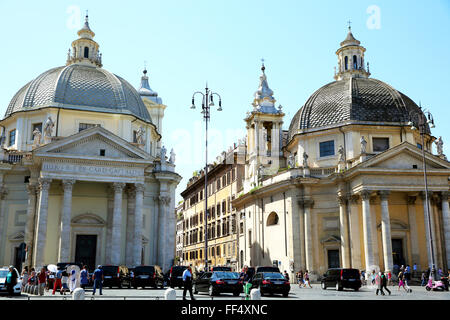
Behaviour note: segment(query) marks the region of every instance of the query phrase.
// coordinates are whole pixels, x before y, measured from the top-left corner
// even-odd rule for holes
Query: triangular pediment
[[[78,133],[60,140],[54,141],[48,144],[35,149],[33,152],[35,156],[65,156],[81,158],[89,158],[125,160],[151,160],[151,156],[143,150],[133,145],[100,126],[84,130]]]
[[[422,150],[409,143],[405,142],[401,144],[383,152],[358,165],[362,168],[373,168],[396,169],[400,170],[407,169],[423,169],[423,161]],[[427,152],[425,152],[425,160],[427,169],[450,169],[450,164],[449,162]]]

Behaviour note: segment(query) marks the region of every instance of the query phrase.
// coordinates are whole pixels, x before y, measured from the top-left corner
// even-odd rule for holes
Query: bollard
[[[170,288],[168,288],[165,292],[164,294],[165,300],[176,300],[176,291],[174,289]]]
[[[33,290],[33,294],[35,295],[39,295],[39,286],[32,286],[34,287]]]
[[[252,289],[250,293],[250,296],[251,300],[261,300],[261,293],[259,289]]]
[[[85,300],[85,290],[81,288],[77,288],[73,291],[72,296],[72,300]]]

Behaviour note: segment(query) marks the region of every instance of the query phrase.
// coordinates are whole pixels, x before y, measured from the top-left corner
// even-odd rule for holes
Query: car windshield
[[[231,268],[229,267],[213,267],[213,271],[231,271]]]
[[[116,274],[118,271],[118,266],[104,266],[102,267],[104,274]]]
[[[219,271],[221,272],[216,272],[214,273],[214,277],[220,279],[239,279],[239,274],[236,272],[225,272]]]
[[[347,277],[358,278],[360,277],[359,270],[355,269],[343,269],[343,276]]]
[[[138,266],[140,267],[136,267],[134,271],[135,274],[153,274],[155,270],[153,266]]]
[[[9,271],[10,270],[0,270],[0,278],[5,278],[7,275]]]
[[[273,280],[280,279],[285,279],[283,275],[279,273],[264,273],[264,279],[275,279]]]
[[[279,268],[277,267],[273,267],[267,266],[269,267],[258,267],[256,272],[280,272]]]
[[[176,266],[172,267],[172,273],[174,274],[178,274],[184,272],[185,268],[186,269],[188,268],[185,266]]]

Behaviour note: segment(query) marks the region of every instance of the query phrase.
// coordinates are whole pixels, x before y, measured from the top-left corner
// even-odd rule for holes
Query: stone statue
[[[263,173],[263,169],[264,169],[263,165],[261,165],[258,167],[257,176],[258,182],[261,182],[262,181]]]
[[[49,116],[44,126],[44,137],[51,137],[52,135],[53,129],[55,125],[52,119],[51,120],[51,116]]]
[[[167,151],[165,147],[163,145],[160,152],[160,155],[161,163],[165,163],[166,161],[166,151]]]
[[[288,164],[289,168],[294,168],[295,166],[295,156],[294,154],[290,154],[288,158]]]
[[[136,135],[136,142],[141,145],[144,145],[145,143],[144,137],[145,135],[145,129],[141,126],[137,132]]]
[[[169,163],[174,164],[175,162],[175,153],[172,147],[170,154]]]
[[[304,152],[303,155],[303,166],[304,168],[308,168],[308,165],[307,160],[309,156],[305,153],[307,152]]]
[[[361,136],[360,142],[361,144],[361,154],[365,154],[366,152],[366,148],[367,142],[364,137],[365,136]]]
[[[341,145],[338,150],[339,158],[339,162],[345,162],[345,152],[343,146]]]
[[[443,154],[443,141],[441,135],[437,141],[435,141],[435,143],[437,148],[437,152],[439,156],[442,156]]]
[[[41,142],[41,135],[42,135],[39,129],[37,127],[33,132],[33,147],[35,147],[40,146]]]

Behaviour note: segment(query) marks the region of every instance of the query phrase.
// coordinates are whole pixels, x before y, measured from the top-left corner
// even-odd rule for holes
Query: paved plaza
[[[333,289],[322,290],[319,284],[312,284],[313,288],[300,288],[296,285],[292,285],[289,297],[284,298],[280,295],[266,296],[262,296],[262,300],[341,300],[445,300],[450,301],[450,292],[427,292],[424,287],[416,286],[411,286],[413,293],[406,293],[403,289],[397,290],[397,287],[389,287],[392,293],[391,295],[381,296],[375,296],[376,288],[371,286],[364,286],[357,292],[350,290],[346,290],[338,292]],[[105,288],[102,296],[98,295],[92,296],[92,289],[88,288],[85,298],[87,300],[151,300],[164,299],[164,293],[166,289],[152,289],[148,288],[144,289],[114,289]],[[72,299],[71,295],[67,294],[63,296],[58,293],[52,296],[50,292],[45,292],[45,296],[39,296],[23,294],[19,297],[8,298],[4,295],[0,296],[0,300],[9,300],[11,299],[28,301],[28,299],[33,301],[40,300],[55,300]],[[244,294],[234,298],[232,294],[222,294],[219,296],[214,296],[213,300],[244,300]],[[211,300],[212,298],[205,293],[195,295],[196,300]],[[183,289],[176,289],[177,297],[177,301],[182,299]]]

